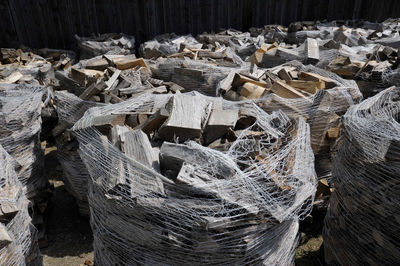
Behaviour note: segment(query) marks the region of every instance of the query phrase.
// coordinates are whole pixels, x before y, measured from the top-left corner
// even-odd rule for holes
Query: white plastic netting
[[[122,54],[126,55],[134,52],[135,46],[135,40],[134,36],[125,35],[125,34],[108,33],[96,36],[88,37],[80,37],[75,34],[75,38],[78,44],[80,51],[80,58],[89,58],[105,54]]]
[[[311,143],[316,159],[316,168],[319,179],[325,177],[329,178],[331,174],[331,157],[330,150],[336,139],[329,139],[327,135],[328,131],[336,128],[340,128],[340,118],[346,111],[351,106],[358,103],[362,100],[362,95],[355,81],[344,79],[333,73],[311,65],[304,65],[298,61],[292,61],[274,68],[267,70],[272,72],[276,69],[280,69],[283,67],[292,67],[299,72],[308,72],[316,74],[329,79],[336,84],[333,88],[320,90],[311,97],[290,99],[281,97],[273,93],[267,95],[259,99],[252,100],[264,110],[269,113],[280,110],[290,117],[300,117],[306,120],[310,124],[311,139]]]
[[[157,36],[152,40],[145,42],[140,45],[139,52],[141,56],[147,59],[153,59],[164,56],[167,56],[183,51],[184,48],[193,49],[202,49],[203,44],[198,42],[194,37],[190,35],[182,36],[178,36],[173,33],[171,34],[165,34]]]
[[[92,108],[73,127],[80,144],[80,154],[90,174],[88,197],[91,211],[91,224],[94,235],[95,265],[289,265],[294,261],[294,252],[297,241],[298,221],[310,212],[315,191],[316,177],[313,164],[314,160],[310,144],[309,127],[302,118],[291,119],[279,110],[269,115],[252,103],[235,103],[191,93],[171,95],[155,95],[145,94],[118,104]],[[111,120],[117,117],[159,111],[178,97],[227,110],[238,110],[253,118],[253,122],[242,130],[235,141],[231,142],[228,149],[222,150],[211,149],[191,140],[180,144],[163,141],[151,134],[150,140],[147,135],[141,144],[130,145],[127,139],[137,139],[144,134],[138,129],[134,130],[126,126],[114,126],[110,131],[123,129],[119,143],[109,141],[98,121]],[[176,177],[168,176],[168,168],[175,167],[179,164]],[[146,153],[143,147],[144,143],[150,143]]]
[[[0,213],[0,265],[42,265],[42,260],[37,241],[37,231],[31,223],[31,219],[28,212],[29,201],[24,194],[23,187],[14,169],[15,163],[14,159],[0,146],[0,204],[1,208]]]
[[[333,182],[335,190],[330,200],[330,205],[325,221],[324,235],[325,257],[328,265],[397,265],[400,259],[400,234],[399,230],[400,196],[400,122],[400,89],[392,87],[361,103],[351,107],[343,118],[344,133],[337,145],[338,147],[333,169]]]
[[[65,91],[56,91],[54,95],[54,101],[58,116],[58,123],[66,128],[61,134],[56,137],[57,147],[57,156],[63,170],[63,179],[67,189],[75,198],[78,204],[79,210],[82,215],[89,216],[89,209],[87,197],[87,183],[89,179],[89,175],[79,155],[78,150],[79,145],[74,135],[69,132],[69,129],[83,116],[86,111],[92,107],[98,106],[102,106],[103,104],[89,101],[85,101],[74,95]]]
[[[16,159],[17,167],[17,173],[23,185],[28,198],[32,198],[45,186],[46,182],[43,173],[43,164],[42,151],[40,143],[41,118],[42,100],[44,89],[40,87],[22,84],[17,85],[13,84],[8,85],[0,84],[0,143],[7,152]]]
[[[166,81],[172,81],[189,91],[198,91],[209,96],[215,96],[218,85],[231,71],[239,71],[249,67],[247,63],[243,64],[243,66],[234,68],[217,66],[209,62],[198,60],[183,59],[161,58],[151,67],[153,77]]]
[[[400,86],[400,68],[398,68],[394,70],[389,69],[383,72],[382,75],[382,80],[385,85],[394,86]]]

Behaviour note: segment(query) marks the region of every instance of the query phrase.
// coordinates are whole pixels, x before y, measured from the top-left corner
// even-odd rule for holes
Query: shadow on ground
[[[48,176],[50,184],[54,187],[53,194],[48,203],[48,213],[46,230],[47,242],[45,247],[41,249],[44,260],[44,265],[55,265],[59,266],[68,265],[82,265],[86,260],[93,261],[93,249],[92,245],[93,239],[89,222],[89,218],[80,216],[76,202],[72,195],[68,193],[62,181],[62,171],[56,157],[56,152],[55,148],[49,148],[53,150],[46,149],[45,162],[46,175]]]

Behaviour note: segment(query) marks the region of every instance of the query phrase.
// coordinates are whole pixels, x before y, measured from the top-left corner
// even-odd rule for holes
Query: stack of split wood
[[[111,55],[120,54],[125,55],[130,54],[134,52],[135,44],[135,37],[122,34],[109,33],[107,34],[102,34],[97,36],[89,37],[80,37],[75,34],[75,38],[78,43],[80,54],[80,58],[90,58],[101,55],[106,54],[113,54]]]
[[[281,110],[291,117],[302,117],[311,125],[311,135],[312,147],[316,157],[316,165],[318,176],[330,176],[330,148],[338,137],[340,129],[340,116],[347,110],[349,106],[360,101],[362,96],[355,82],[345,80],[336,75],[312,66],[305,66],[298,62],[292,62],[271,69],[265,70],[256,69],[251,73],[248,71],[242,71],[228,75],[219,85],[219,91],[226,99],[239,101],[248,100],[254,101],[263,109],[268,112],[277,110]]]
[[[42,57],[35,54],[31,52],[25,52],[19,48],[18,50],[10,48],[0,48],[0,83],[6,84],[19,83],[27,83],[35,85],[43,84],[47,83],[54,75],[52,65]]]
[[[298,218],[309,213],[311,206],[306,199],[312,199],[315,191],[316,176],[313,167],[313,158],[309,136],[309,127],[302,118],[291,119],[280,111],[268,114],[252,103],[237,104],[217,98],[208,97],[193,92],[184,94],[166,95],[145,94],[118,104],[92,108],[74,125],[73,129],[79,140],[81,156],[90,174],[89,187],[89,198],[92,228],[94,233],[95,263],[100,265],[119,264],[252,264],[272,264],[278,261],[286,265],[293,263],[298,227]],[[142,121],[136,123],[136,117],[144,117]]]
[[[334,162],[333,181],[335,189],[330,200],[330,205],[325,221],[324,236],[325,257],[328,265],[396,265],[400,259],[399,223],[400,203],[400,180],[399,176],[400,170],[400,88],[392,87],[350,108],[343,119],[344,133],[338,144],[338,150]]]
[[[57,156],[63,170],[63,178],[66,188],[76,199],[79,209],[80,214],[84,216],[90,216],[88,201],[87,200],[87,183],[89,179],[89,175],[78,153],[79,144],[70,129],[84,114],[90,107],[102,106],[103,104],[90,101],[86,101],[66,91],[55,91],[54,98],[53,107],[56,111],[58,116],[58,124],[53,128],[52,133],[56,140],[57,146]]]
[[[24,187],[27,197],[33,199],[46,184],[46,180],[43,173],[43,162],[41,145],[40,141],[41,121],[41,115],[43,91],[43,87],[23,84],[0,84],[0,143],[3,147],[16,161],[16,169],[18,176]]]
[[[39,249],[37,239],[37,231],[31,223],[31,219],[28,212],[29,202],[24,193],[24,189],[22,184],[18,179],[18,177],[14,169],[16,165],[12,157],[0,146],[0,174],[1,178],[0,187],[0,265],[29,265],[38,266],[42,265],[42,258]]]
[[[151,70],[143,58],[136,58],[134,54],[129,55],[104,55],[81,61],[66,71],[57,71],[55,75],[60,84],[59,90],[65,89],[76,95],[83,100],[87,100],[105,103],[117,103],[139,94],[146,92],[158,93],[160,94],[164,93],[175,92],[183,89],[173,83],[164,83],[163,81],[152,78]]]

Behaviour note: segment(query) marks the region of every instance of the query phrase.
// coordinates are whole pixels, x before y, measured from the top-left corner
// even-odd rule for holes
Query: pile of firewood
[[[219,98],[207,97],[193,92],[184,94],[166,95],[145,94],[118,104],[91,108],[72,128],[80,143],[80,154],[90,174],[89,195],[92,227],[94,231],[95,263],[101,265],[116,264],[157,264],[161,263],[172,264],[192,263],[211,264],[269,264],[279,261],[287,265],[292,263],[299,217],[307,214],[310,210],[316,182],[308,126],[302,118],[292,119],[279,111],[268,114],[252,103],[235,104]],[[144,117],[139,123],[134,118]]]
[[[135,37],[123,34],[102,34],[97,36],[87,37],[80,37],[75,34],[75,39],[77,40],[80,53],[80,58],[91,58],[95,56],[106,54],[112,54],[110,55],[119,54],[130,54],[134,52],[135,44]]]
[[[0,190],[0,265],[42,265],[42,258],[39,249],[37,239],[37,231],[31,223],[31,219],[28,212],[29,201],[24,194],[24,190],[22,184],[18,179],[18,177],[14,169],[15,163],[12,157],[0,146],[0,173],[1,177]]]
[[[324,235],[325,258],[329,265],[345,264],[352,265],[394,265],[399,261],[400,255],[398,251],[400,247],[399,236],[399,228],[400,196],[399,191],[400,181],[399,177],[400,167],[400,89],[392,87],[361,103],[350,108],[344,117],[343,121],[344,133],[342,138],[338,143],[338,150],[334,160],[333,175],[334,191],[330,200],[330,205],[325,222]]]
[[[38,50],[1,48],[0,56],[0,143],[17,161],[17,173],[30,198],[40,191],[46,182],[41,172],[42,164],[39,137],[41,127],[57,143],[58,157],[63,169],[66,188],[77,200],[81,214],[92,215],[92,225],[95,235],[96,262],[100,264],[153,264],[162,263],[179,264],[186,262],[212,264],[220,263],[267,264],[277,261],[288,264],[292,261],[299,219],[309,212],[310,204],[301,205],[313,197],[315,171],[325,190],[331,193],[334,179],[338,182],[330,216],[341,217],[342,205],[346,207],[352,193],[359,196],[363,182],[344,190],[338,175],[330,181],[334,144],[345,142],[349,131],[345,124],[344,140],[340,139],[343,115],[352,106],[392,85],[400,85],[399,20],[393,19],[380,23],[357,21],[315,22],[296,22],[288,26],[268,25],[245,32],[229,29],[214,33],[203,33],[195,37],[188,35],[163,34],[140,45],[138,59],[134,53],[135,38],[122,34],[107,34],[91,37],[77,37],[79,62],[74,52],[47,48]],[[386,243],[378,229],[374,237]],[[309,161],[310,147],[316,160]],[[387,112],[387,107],[382,107],[379,117]],[[344,229],[330,224],[330,230]],[[354,165],[367,162],[360,158]],[[343,121],[351,121],[348,114]],[[355,259],[353,264],[363,264]],[[40,114],[44,122],[41,126]]]
[[[34,198],[41,189],[45,186],[46,182],[43,172],[43,167],[42,152],[40,140],[41,122],[41,115],[43,91],[43,87],[23,84],[12,84],[0,85],[0,143],[7,152],[15,159],[17,166],[16,170],[20,180],[24,187],[25,192],[28,198]]]

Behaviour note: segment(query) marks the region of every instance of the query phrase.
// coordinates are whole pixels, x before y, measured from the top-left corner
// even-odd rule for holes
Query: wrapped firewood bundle
[[[155,59],[159,57],[171,56],[178,55],[183,57],[184,56],[190,55],[192,49],[196,49],[200,50],[204,44],[198,42],[194,37],[190,35],[182,36],[178,36],[173,33],[171,34],[166,33],[161,35],[156,36],[153,40],[148,41],[141,44],[139,50],[140,55],[147,59]]]
[[[29,201],[25,195],[22,183],[19,180],[14,168],[15,166],[15,160],[0,146],[0,177],[1,175],[0,185],[0,265],[42,265],[42,258],[39,249],[37,239],[37,230],[31,223],[31,219],[28,212]]]
[[[80,51],[80,57],[84,59],[89,58],[100,55],[107,54],[115,55],[120,54],[126,55],[134,52],[135,44],[135,37],[119,33],[107,33],[95,36],[87,37],[82,37],[75,35],[76,40]]]
[[[396,265],[400,260],[400,233],[399,229],[400,197],[400,123],[400,88],[391,87],[357,105],[351,107],[343,117],[343,133],[337,144],[337,154],[335,158],[333,169],[333,181],[335,189],[331,198],[323,232],[326,261],[328,265]]]
[[[94,235],[95,265],[106,265],[289,265],[293,263],[298,229],[298,221],[310,212],[314,196],[316,180],[308,126],[302,118],[291,119],[280,111],[268,114],[253,103],[235,103],[218,98],[206,97],[194,92],[182,94],[168,95],[145,94],[118,104],[90,108],[72,129],[78,138],[80,155],[90,174],[88,199],[90,204],[91,224]],[[138,123],[131,123],[138,116],[147,117]]]
[[[210,62],[202,60],[181,59],[173,58],[159,58],[156,63],[150,66],[154,77],[167,82],[172,82],[182,87],[187,91],[197,91],[209,96],[215,96],[220,82],[228,76],[230,72],[237,72],[242,69],[241,65],[234,64],[233,66],[218,66]]]
[[[17,169],[17,174],[24,187],[25,192],[28,198],[33,198],[46,184],[46,180],[43,173],[43,154],[40,143],[42,97],[44,92],[43,88],[30,85],[21,84],[17,85],[13,84],[0,84],[0,143],[3,147],[16,161]]]
[[[316,166],[317,174],[321,178],[330,176],[331,155],[330,150],[340,131],[340,118],[350,106],[360,102],[362,98],[359,88],[354,81],[342,79],[336,74],[323,70],[311,65],[306,66],[296,60],[273,68],[267,69],[256,69],[252,72],[244,70],[229,74],[218,84],[218,93],[227,99],[240,101],[250,100],[256,103],[267,112],[281,110],[290,117],[301,117],[309,123],[311,132],[311,140],[312,148],[316,157]]]
[[[54,108],[56,109],[58,117],[58,125],[51,131],[56,140],[57,146],[57,156],[63,171],[63,180],[67,189],[76,199],[79,209],[80,215],[89,216],[89,208],[87,198],[87,183],[89,176],[87,171],[77,151],[79,145],[74,135],[70,133],[70,128],[83,116],[86,111],[92,107],[101,106],[104,104],[83,100],[73,94],[63,91],[56,91],[54,95]]]

